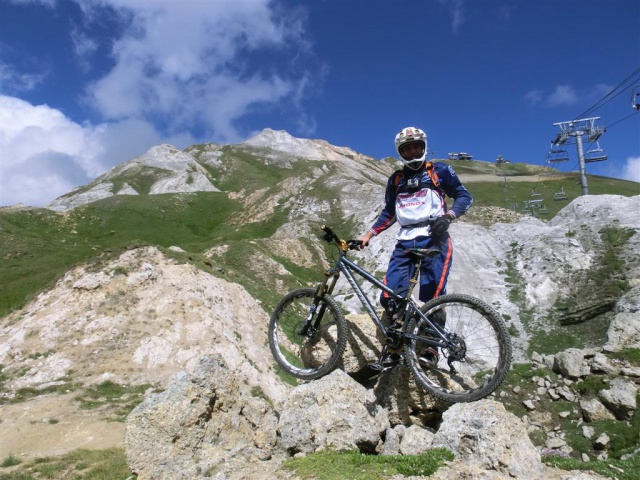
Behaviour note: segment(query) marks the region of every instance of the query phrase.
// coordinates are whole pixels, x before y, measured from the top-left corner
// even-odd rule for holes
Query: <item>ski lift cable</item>
[[[616,92],[616,90],[620,89],[622,90],[610,99],[614,98],[627,88],[629,88],[632,86],[623,87],[623,85],[629,82],[634,83],[638,81],[632,79],[640,73],[640,67],[638,67],[615,87],[601,99],[595,104],[584,112],[577,116],[576,118],[583,118],[585,117],[609,101],[601,103]]]
[[[629,89],[630,89],[634,86],[632,85],[631,85],[626,88],[620,91],[607,100],[601,103],[600,105],[592,107],[592,109],[586,112],[579,117],[582,117],[588,115],[599,108],[603,107],[605,105],[616,98],[618,96],[624,93]]]
[[[638,110],[632,113],[613,123],[606,127],[607,130],[611,128],[612,126],[616,125],[629,118],[639,113],[640,113],[640,110]]]

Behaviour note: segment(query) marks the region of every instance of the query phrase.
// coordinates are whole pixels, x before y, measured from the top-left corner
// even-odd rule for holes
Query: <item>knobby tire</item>
[[[317,290],[309,288],[295,290],[284,296],[276,306],[269,323],[269,345],[273,356],[280,367],[286,372],[294,377],[304,380],[317,379],[329,373],[338,367],[345,349],[347,341],[347,323],[335,300],[330,295],[324,295],[321,299],[316,311],[316,317],[321,310],[325,310],[317,332],[312,338],[299,334],[300,330],[305,324]]]
[[[465,349],[464,358],[452,363],[455,373],[450,369],[447,359],[452,353],[440,348],[438,365],[424,366],[420,364],[418,357],[428,346],[423,341],[408,338],[405,343],[405,358],[412,374],[421,387],[436,397],[448,403],[472,402],[484,398],[497,389],[504,380],[510,368],[512,356],[511,340],[503,320],[493,308],[479,299],[463,294],[447,294],[428,301],[419,310],[429,318],[446,318],[445,326],[448,331],[458,335]],[[422,320],[416,317],[409,322],[408,333],[427,336]]]

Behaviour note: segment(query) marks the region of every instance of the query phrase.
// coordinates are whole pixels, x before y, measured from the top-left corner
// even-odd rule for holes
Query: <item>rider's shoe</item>
[[[368,365],[369,368],[379,371],[386,370],[395,366],[402,362],[403,358],[400,354],[396,353],[391,353],[382,357],[382,359]]]
[[[428,348],[418,357],[418,361],[420,365],[426,368],[432,368],[437,366],[439,359],[439,355],[436,349],[430,347],[426,347]]]

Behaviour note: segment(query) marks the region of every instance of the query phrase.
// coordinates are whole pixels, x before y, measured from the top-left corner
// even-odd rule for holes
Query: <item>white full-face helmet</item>
[[[415,170],[421,167],[426,158],[427,146],[427,137],[424,131],[415,127],[406,127],[397,134],[395,138],[395,146],[399,156],[405,166]],[[421,148],[419,155],[415,154],[407,157],[403,154],[403,150],[410,144],[418,144]]]

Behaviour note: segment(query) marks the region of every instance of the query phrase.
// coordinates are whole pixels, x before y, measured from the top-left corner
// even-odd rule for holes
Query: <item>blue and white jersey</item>
[[[410,240],[420,236],[430,236],[430,227],[424,224],[429,218],[436,217],[449,213],[456,218],[462,215],[471,207],[473,200],[470,194],[460,181],[452,167],[442,162],[424,164],[421,168],[415,171],[406,168],[393,173],[388,181],[385,196],[385,206],[370,231],[376,235],[387,229],[397,221],[401,227],[397,235],[398,240]],[[451,209],[447,209],[446,196],[451,197],[454,201]]]

